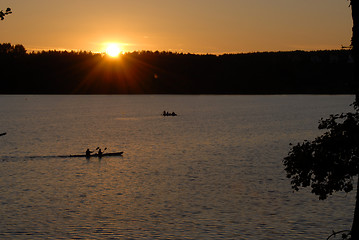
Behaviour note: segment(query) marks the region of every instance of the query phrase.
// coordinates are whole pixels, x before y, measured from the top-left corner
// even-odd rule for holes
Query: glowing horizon
[[[265,51],[320,50],[340,49],[342,45],[346,46],[350,45],[352,23],[351,18],[351,11],[346,0],[320,0],[316,1],[304,0],[299,2],[290,0],[277,0],[273,3],[266,0],[225,0],[220,2],[203,0],[192,1],[186,0],[180,2],[164,0],[128,2],[121,2],[114,0],[104,0],[99,4],[94,2],[82,0],[74,1],[64,0],[57,4],[47,0],[38,0],[22,2],[16,2],[9,0],[3,0],[0,9],[11,8],[13,13],[0,23],[2,34],[0,38],[1,43],[21,44],[30,51],[55,50],[105,52],[104,44],[108,42],[120,43],[121,52],[146,51],[167,51],[188,53],[211,54],[257,52]]]

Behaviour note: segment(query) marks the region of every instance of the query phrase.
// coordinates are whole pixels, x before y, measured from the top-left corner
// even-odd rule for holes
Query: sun
[[[118,57],[121,52],[121,50],[118,44],[112,43],[108,45],[106,49],[106,54],[110,56],[111,57],[115,58]]]

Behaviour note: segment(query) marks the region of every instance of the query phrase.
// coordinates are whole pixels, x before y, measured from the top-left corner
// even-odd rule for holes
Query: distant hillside
[[[206,55],[189,54],[166,52],[151,52],[147,51],[127,53],[116,59],[111,59],[106,56],[89,52],[79,52],[51,51],[35,53],[27,53],[23,45],[0,44],[0,78],[1,84],[0,93],[5,94],[150,94],[158,93],[175,94],[322,94],[353,94],[353,64],[348,50],[323,51],[264,52],[240,54]]]

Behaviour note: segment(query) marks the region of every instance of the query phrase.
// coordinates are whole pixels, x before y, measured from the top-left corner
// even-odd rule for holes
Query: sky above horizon
[[[4,21],[0,21],[0,43],[23,44],[27,50],[80,50],[96,52],[104,52],[108,43],[118,43],[123,51],[128,52],[145,50],[156,51],[166,51],[190,53],[208,53],[213,54],[267,51],[317,50],[340,49],[342,45],[346,46],[350,45],[352,23],[350,6],[348,0],[188,0],[60,0],[0,0],[0,9],[5,11],[8,6],[12,9],[13,13],[6,16]]]

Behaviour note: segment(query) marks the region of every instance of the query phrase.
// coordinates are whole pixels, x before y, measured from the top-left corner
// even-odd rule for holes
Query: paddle
[[[107,148],[106,147],[103,151],[99,150],[98,157],[101,158],[104,152]]]
[[[103,153],[107,148],[108,147],[104,148],[105,149],[100,151]],[[95,151],[100,149],[100,147],[97,147],[95,150]]]

